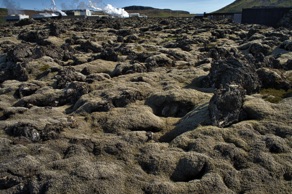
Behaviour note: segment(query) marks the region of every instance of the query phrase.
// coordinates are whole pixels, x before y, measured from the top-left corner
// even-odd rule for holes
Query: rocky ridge
[[[286,28],[277,29],[254,25],[242,25],[229,23],[225,21],[195,20],[189,18],[147,19],[142,18],[120,19],[101,18],[97,20],[72,20],[32,21],[6,24],[2,26],[0,36],[0,152],[0,192],[7,193],[291,193],[292,169],[291,86],[292,66],[292,32]],[[269,100],[277,98],[277,92],[284,93],[277,102]],[[268,94],[261,91],[273,91]]]

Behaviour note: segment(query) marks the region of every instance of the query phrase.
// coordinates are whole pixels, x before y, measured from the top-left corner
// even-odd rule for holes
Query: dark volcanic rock
[[[41,47],[42,56],[43,55],[48,56],[56,60],[62,60],[63,58],[70,57],[70,56],[64,54],[64,52],[63,48],[65,49],[66,49],[68,48],[64,47],[62,48],[54,45],[46,45],[48,46]]]
[[[15,26],[24,26],[29,25],[34,23],[36,22],[32,19],[25,19],[21,20],[16,23],[15,22]]]
[[[25,91],[30,93],[34,92],[34,93],[27,96],[22,97],[19,101],[16,102],[14,106],[18,106],[27,107],[31,105],[33,105],[43,107],[50,107],[61,106],[67,104],[73,104],[83,95],[89,93],[90,90],[88,86],[85,82],[69,82],[61,89],[63,90],[57,89],[53,89],[49,87],[44,87],[40,89],[35,92],[28,89],[30,91]]]
[[[203,81],[206,85],[210,87],[214,87],[218,89],[227,87],[230,84],[236,84],[240,86],[245,89],[247,94],[251,94],[256,92],[259,90],[260,86],[260,82],[257,74],[256,73],[256,69],[254,65],[246,63],[243,62],[233,58],[225,61],[217,61],[213,63],[212,64],[211,68],[206,80]]]
[[[290,61],[289,59],[284,67],[285,70],[292,70],[292,59],[290,59]]]
[[[23,81],[27,81],[29,77],[28,74],[28,73],[23,65],[19,63],[8,62],[0,66],[0,83],[1,83],[7,80],[14,80]]]
[[[180,48],[185,51],[190,51],[192,50],[191,45],[195,43],[194,41],[187,38],[179,38],[181,39],[177,39],[176,42],[172,43],[169,43],[165,45],[165,48]]]
[[[283,89],[287,90],[291,88],[291,86],[288,81],[288,80],[282,77],[275,69],[262,68],[257,70],[257,73],[261,81],[263,89],[264,88],[268,88]]]
[[[229,85],[225,87],[226,88],[216,90],[215,94],[214,95],[211,99],[209,105],[209,109],[210,115],[212,122],[212,124],[221,127],[226,127],[241,120],[242,112],[242,108],[244,100],[245,93],[244,89],[237,85]]]
[[[61,100],[65,102],[61,103],[63,104],[69,103],[74,104],[81,96],[90,92],[89,86],[86,83],[82,82],[72,82],[65,88],[64,93],[64,99]]]
[[[63,131],[63,129],[70,126],[62,123],[46,124],[45,128],[41,130],[40,131],[37,127],[30,123],[18,122],[18,123],[8,126],[5,130],[7,134],[16,137],[24,137],[28,139],[33,142],[37,142],[43,140],[47,140],[54,139],[58,138],[59,134]]]
[[[130,35],[126,37],[124,41],[126,43],[134,43],[138,41],[139,39],[140,38],[136,35]]]
[[[80,98],[75,104],[72,109],[72,111],[74,111],[77,113],[86,113],[101,112],[105,112],[109,111],[112,107],[111,103],[105,100],[98,100],[92,101],[85,99]]]
[[[101,54],[100,55],[101,59],[112,61],[116,61],[114,62],[118,61],[118,54],[113,50],[115,49],[109,48],[102,50]]]
[[[27,42],[40,43],[44,42],[43,41],[49,37],[49,32],[43,30],[41,31],[22,31],[18,36],[18,38]]]
[[[66,126],[65,125],[61,123],[56,123],[58,124],[47,124],[43,130],[41,132],[41,139],[44,140],[56,139],[60,136],[59,135],[63,130]]]
[[[284,41],[280,46],[280,48],[284,49],[288,51],[292,51],[292,41],[288,40]]]
[[[102,50],[102,46],[92,42],[88,41],[81,43],[79,50],[81,50],[85,52],[87,52],[91,51],[97,53],[97,52],[101,52]]]
[[[41,47],[32,48],[27,45],[28,44],[20,44],[14,47],[10,48],[9,49],[7,55],[7,59],[8,61],[17,62],[29,61],[32,58],[38,58],[42,56],[42,53],[40,49],[39,48]]]
[[[40,135],[36,127],[29,123],[17,123],[14,125],[10,126],[5,129],[6,133],[8,133],[10,135],[18,137],[22,136],[27,138],[34,142],[40,141]]]
[[[131,73],[140,72],[140,73],[143,72],[147,72],[147,69],[144,64],[137,63],[131,64],[124,64],[121,63],[116,66],[114,71],[112,72],[112,76],[117,76]]]
[[[49,26],[49,30],[50,30],[49,34],[52,36],[58,36],[62,33],[65,32],[64,26],[61,25],[57,23],[50,23]]]
[[[67,67],[69,68],[65,68],[62,70],[55,76],[56,80],[55,84],[55,88],[64,88],[69,84],[74,81],[78,81],[85,82],[86,76],[83,75],[83,74],[76,72],[74,68],[73,68]]]
[[[63,104],[60,104],[62,105],[64,105],[65,97],[64,92],[60,90],[56,90],[49,88],[45,88],[45,87],[40,90],[39,90],[35,93],[29,96],[26,96],[22,98],[13,105],[16,107],[29,107],[32,105],[43,107],[50,107],[59,106],[61,101]]]
[[[267,45],[262,44],[258,43],[255,43],[251,44],[249,48],[249,52],[254,55],[261,53],[262,53],[266,56],[270,54],[271,52],[271,48]]]
[[[236,51],[233,49],[232,49],[229,51],[226,49],[222,47],[217,47],[215,48],[211,48],[209,52],[210,57],[216,60],[220,60],[225,59],[232,57],[235,57]]]
[[[121,29],[119,30],[118,30],[116,34],[119,36],[125,37],[126,36],[133,34],[133,31],[129,29]]]
[[[151,69],[155,67],[172,66],[174,66],[174,64],[173,60],[168,57],[167,55],[163,54],[159,54],[157,55],[152,56],[148,58],[147,58],[145,62],[146,62],[146,67],[149,69]]]
[[[24,96],[28,96],[34,93],[40,88],[41,88],[41,86],[33,83],[23,83],[25,84],[21,84],[19,87],[18,92],[20,98],[22,98]]]
[[[226,37],[226,31],[224,30],[215,30],[211,32],[212,36],[215,36],[217,38],[215,39],[224,38]]]
[[[143,98],[143,96],[140,91],[136,90],[126,90],[122,91],[116,96],[112,98],[112,104],[116,107],[124,107],[129,104],[129,103],[134,102],[137,100],[142,100]]]
[[[33,59],[37,59],[42,57],[44,56],[48,56],[56,60],[61,60],[65,57],[64,50],[68,50],[70,49],[65,46],[63,48],[52,45],[31,47],[27,44],[21,43],[23,44],[16,45],[15,47],[9,48],[7,55],[7,59],[8,61],[17,62],[28,62]]]

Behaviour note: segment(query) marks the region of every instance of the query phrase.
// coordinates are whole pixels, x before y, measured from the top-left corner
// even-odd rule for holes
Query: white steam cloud
[[[56,5],[55,0],[51,0],[52,10],[58,12],[63,16],[67,16],[68,15],[64,12],[58,9]]]
[[[125,18],[129,17],[129,13],[124,10],[125,9],[120,8],[116,8],[109,4],[108,4],[102,8],[96,6],[96,4],[103,2],[101,0],[97,0],[93,1],[92,0],[88,0],[89,2],[89,6],[93,9],[98,11],[102,11],[108,14],[116,17],[120,17]]]
[[[93,8],[93,9],[98,11],[102,11],[102,9],[98,7],[97,6],[96,4],[101,2],[102,1],[94,2],[94,3],[90,0],[88,0],[89,4],[89,7]]]
[[[21,14],[22,12],[21,13],[20,8],[19,3],[18,5],[15,1],[11,0],[3,0],[3,3],[1,4],[5,5],[3,6],[7,8],[8,12],[9,15],[16,14]]]
[[[116,8],[109,4],[107,5],[103,8],[103,10],[104,12],[110,15],[113,15],[114,16],[126,18],[129,17],[129,13],[124,10],[125,9],[120,8]]]
[[[125,18],[129,17],[129,14],[124,9],[120,8],[116,8],[113,6],[109,4],[105,5],[102,0],[88,0],[88,2],[86,4],[85,1],[79,0],[74,0],[66,3],[62,3],[61,5],[63,10],[74,9],[84,9],[88,8],[92,9],[96,11],[103,11],[103,12],[116,17],[120,17]]]

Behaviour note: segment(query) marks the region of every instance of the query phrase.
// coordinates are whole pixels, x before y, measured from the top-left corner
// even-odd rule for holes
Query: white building
[[[147,16],[146,15],[142,15],[139,13],[129,13],[129,17],[136,17],[143,18],[147,18]]]
[[[24,14],[16,14],[14,15],[9,15],[6,17],[6,21],[19,21],[25,19],[29,19],[29,16]]]
[[[80,15],[85,16],[92,16],[92,14],[90,10],[86,9],[87,10],[82,10],[80,11]]]

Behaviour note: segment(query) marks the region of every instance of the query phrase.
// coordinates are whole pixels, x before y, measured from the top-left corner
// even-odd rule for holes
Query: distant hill
[[[141,6],[131,6],[123,8],[129,13],[139,13],[143,15],[147,15],[149,17],[192,17],[195,15],[193,14],[188,13],[190,12],[180,10],[162,9],[155,8],[151,7]],[[7,9],[3,8],[0,8],[0,22],[6,21],[5,20],[6,15],[7,17]],[[30,16],[31,16],[37,13],[38,13],[38,11],[30,10],[23,10],[23,14],[24,13]]]
[[[123,8],[129,13],[139,13],[145,15],[146,15],[149,17],[192,17],[193,15],[186,11],[178,10],[164,9],[160,9],[151,7],[141,6],[129,6]]]
[[[0,8],[0,23],[4,22],[5,20],[5,18],[7,14],[7,9],[3,8]]]
[[[242,12],[243,7],[244,8],[261,7],[292,7],[292,0],[236,0],[236,1],[217,11],[214,13],[231,13]]]

